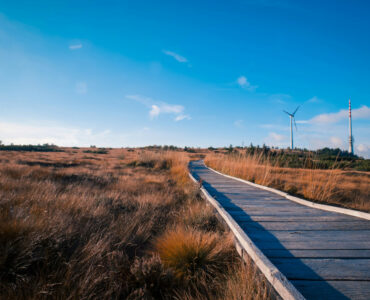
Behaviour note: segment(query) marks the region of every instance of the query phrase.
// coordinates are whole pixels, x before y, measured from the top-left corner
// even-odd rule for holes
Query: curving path
[[[348,215],[311,208],[291,201],[275,193],[258,188],[231,178],[226,177],[209,169],[200,161],[194,161],[189,164],[190,173],[198,180],[202,178],[203,186],[208,192],[232,217],[261,251],[286,277],[306,299],[370,299],[370,221]]]

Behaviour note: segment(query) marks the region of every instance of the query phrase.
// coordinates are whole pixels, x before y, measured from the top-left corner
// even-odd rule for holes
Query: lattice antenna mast
[[[354,154],[353,148],[353,144],[352,127],[352,123],[351,106],[351,101],[349,98],[349,152],[350,154]]]

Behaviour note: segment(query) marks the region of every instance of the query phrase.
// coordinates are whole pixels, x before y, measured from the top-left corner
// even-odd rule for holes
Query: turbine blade
[[[294,116],[296,112],[297,112],[300,107],[300,104],[293,113],[292,115]]]
[[[284,112],[290,116],[291,116],[293,115],[288,112],[284,110],[282,111]]]
[[[296,131],[298,131],[296,123],[295,118],[293,118],[294,122],[294,124]]]

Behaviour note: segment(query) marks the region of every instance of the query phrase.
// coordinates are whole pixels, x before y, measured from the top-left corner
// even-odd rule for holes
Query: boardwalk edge
[[[204,187],[199,188],[205,197],[217,211],[226,223],[234,235],[239,245],[249,256],[254,262],[279,295],[285,300],[305,300],[303,296],[292,284],[271,262],[253,242],[224,208],[220,204],[220,203],[211,196]],[[198,182],[189,171],[189,176],[196,184]],[[245,258],[241,255],[243,259]]]
[[[368,220],[370,220],[370,214],[368,213],[353,210],[339,207],[322,204],[317,203],[302,199],[288,194],[288,193],[269,187],[261,185],[239,178],[221,173],[205,165],[208,169],[220,175],[237,180],[255,187],[275,193],[284,197],[289,200],[309,207],[318,209],[326,211],[339,213],[356,217]]]

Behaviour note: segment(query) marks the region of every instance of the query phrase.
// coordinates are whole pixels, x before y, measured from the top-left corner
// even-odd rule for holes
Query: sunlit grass
[[[228,299],[229,280],[243,265],[237,257],[231,238],[216,218],[212,210],[200,197],[196,186],[189,180],[187,171],[188,157],[184,152],[133,150],[109,150],[102,153],[84,153],[85,149],[63,149],[66,151],[42,153],[1,151],[0,156],[0,258],[0,294],[5,299],[83,299],[87,298],[108,299],[210,299]],[[264,294],[265,287],[264,280],[257,276],[248,278],[248,285]],[[268,294],[257,299],[268,299]]]
[[[341,170],[334,167],[329,170],[288,168],[280,167],[267,157],[265,157],[261,154],[240,154],[230,155],[209,153],[204,161],[207,165],[226,174],[245,179],[258,184],[273,187],[295,195],[301,196],[307,199],[324,203],[328,203],[366,211],[370,211],[370,174],[366,172]]]

